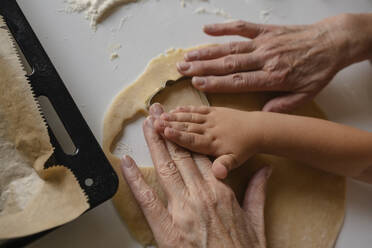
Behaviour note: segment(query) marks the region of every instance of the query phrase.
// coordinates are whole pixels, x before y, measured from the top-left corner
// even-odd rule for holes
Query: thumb
[[[308,93],[290,93],[292,94],[288,94],[274,98],[267,102],[263,108],[264,113],[265,112],[276,112],[280,113],[289,112],[295,109],[302,104],[311,99],[311,95]]]
[[[203,29],[206,34],[214,36],[233,35],[237,35],[253,39],[254,38],[255,38],[263,32],[272,30],[275,26],[258,24],[243,21],[239,20],[241,21],[236,21],[224,23],[216,24],[205,25]]]
[[[227,177],[229,171],[230,171],[238,166],[240,166],[239,165],[233,154],[226,154],[228,155],[223,155],[217,158],[213,163],[212,168],[213,174],[214,174],[216,178],[223,179]]]
[[[264,244],[266,243],[265,234],[264,212],[266,193],[266,188],[268,180],[272,172],[272,168],[268,166],[259,170],[252,178],[248,186],[246,191],[245,196],[243,203],[243,208],[247,214],[249,223],[246,224],[250,227],[248,228],[253,228],[256,233],[260,243],[263,247],[267,247]]]

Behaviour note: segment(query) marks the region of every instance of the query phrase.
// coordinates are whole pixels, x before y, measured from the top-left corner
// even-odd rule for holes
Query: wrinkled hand
[[[195,87],[202,91],[209,92],[239,92],[262,91],[278,91],[283,93],[269,102],[264,106],[263,111],[285,112],[290,111],[302,103],[311,99],[322,89],[326,86],[339,70],[353,62],[349,57],[350,36],[355,35],[350,31],[354,28],[342,24],[347,23],[345,15],[340,15],[312,25],[286,26],[262,25],[241,21],[219,24],[208,25],[204,27],[204,32],[212,36],[237,35],[252,39],[240,42],[232,42],[225,44],[192,51],[185,54],[185,61],[177,64],[179,72],[186,76],[193,76],[192,82]]]
[[[171,143],[162,139],[156,132],[153,126],[154,118],[150,116],[144,123],[143,129],[159,179],[168,200],[167,207],[163,205],[154,191],[145,182],[138,168],[133,160],[126,155],[122,161],[122,172],[142,210],[153,232],[159,247],[266,247],[264,231],[264,208],[266,183],[271,171],[267,168],[261,169],[252,179],[247,189],[243,209],[239,205],[232,190],[223,183],[215,178],[211,170],[211,162],[205,156],[190,153]],[[163,112],[161,108],[151,108],[151,114],[158,116]]]

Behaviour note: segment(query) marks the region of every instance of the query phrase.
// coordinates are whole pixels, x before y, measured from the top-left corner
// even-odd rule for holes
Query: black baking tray
[[[87,196],[90,207],[89,210],[97,206],[112,197],[117,190],[118,184],[118,179],[116,174],[104,154],[101,148],[61,79],[52,63],[15,0],[0,0],[0,15],[2,15],[10,31],[32,69],[32,74],[28,76],[30,83],[36,97],[40,96],[44,96],[48,98],[59,117],[77,149],[77,152],[73,155],[69,155],[65,154],[52,131],[48,126],[51,143],[55,149],[51,158],[48,162],[45,167],[49,167],[55,165],[63,165],[69,168],[73,173]],[[47,231],[38,234],[18,239],[6,240],[0,247],[21,247],[42,236],[51,231]],[[93,179],[93,185],[84,183],[88,179]]]

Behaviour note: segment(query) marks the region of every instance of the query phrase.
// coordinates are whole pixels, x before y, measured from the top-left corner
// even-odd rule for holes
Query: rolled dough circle
[[[302,248],[313,247],[328,248],[333,247],[343,223],[345,208],[345,178],[329,174],[283,158],[265,155],[256,155],[243,166],[231,173],[226,182],[235,192],[237,199],[241,202],[250,177],[258,168],[268,164],[273,167],[273,172],[268,185],[267,200],[265,211],[266,234],[269,247],[279,248],[302,247]],[[104,122],[103,148],[106,155],[117,172],[120,175],[120,159],[113,154],[118,136],[123,133],[126,123],[139,115],[147,115],[147,108],[153,95],[164,87],[166,82],[170,80],[175,81],[182,77],[176,69],[176,62],[183,60],[184,53],[195,48],[185,50],[181,49],[173,50],[164,55],[160,55],[152,60],[144,71],[134,83],[117,95],[107,113]],[[119,214],[128,227],[133,237],[140,243],[144,245],[154,245],[155,241],[151,231],[124,179],[119,175],[120,180],[119,189],[113,200],[115,206]],[[208,94],[207,98],[212,106],[223,106],[247,111],[260,110],[265,102],[272,97],[272,94],[251,93],[247,94]],[[205,104],[202,97],[190,85],[190,79],[185,79],[186,86],[164,94],[159,98],[168,110],[178,105],[192,104],[197,105]],[[166,200],[161,188],[157,181],[155,172],[153,167],[140,168],[145,179],[158,193],[162,201],[166,204]],[[313,102],[298,110],[293,114],[325,118],[321,110]]]

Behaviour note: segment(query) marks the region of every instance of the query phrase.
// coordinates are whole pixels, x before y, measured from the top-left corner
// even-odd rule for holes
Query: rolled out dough
[[[265,155],[256,155],[243,166],[231,173],[225,182],[231,186],[241,203],[249,178],[258,168],[269,163],[273,168],[273,173],[269,182],[265,212],[265,218],[268,246],[276,248],[307,247],[328,248],[333,247],[343,222],[345,207],[345,178],[329,174],[283,158]],[[114,100],[105,117],[104,126],[103,148],[108,158],[119,174],[120,159],[113,154],[118,137],[122,135],[126,124],[134,117],[147,114],[147,108],[151,98],[170,80],[174,81],[182,78],[175,67],[176,61],[181,61],[186,50],[179,49],[157,57],[150,62],[145,71],[132,85],[122,91]],[[155,244],[155,241],[143,215],[124,180],[120,177],[119,189],[113,200],[115,206],[118,212],[127,225],[134,238],[144,245]],[[179,105],[201,105],[205,103],[199,93],[191,87],[189,78],[182,80],[185,87],[172,86],[154,97],[151,102],[159,101],[164,104],[167,110]],[[212,106],[224,106],[248,111],[261,109],[262,105],[273,95],[269,94],[251,93],[253,94],[211,94],[207,96]],[[157,181],[153,167],[140,168],[145,179],[159,194],[162,201],[166,202],[161,188]],[[325,118],[322,112],[314,103],[310,103],[299,110],[294,114]]]

